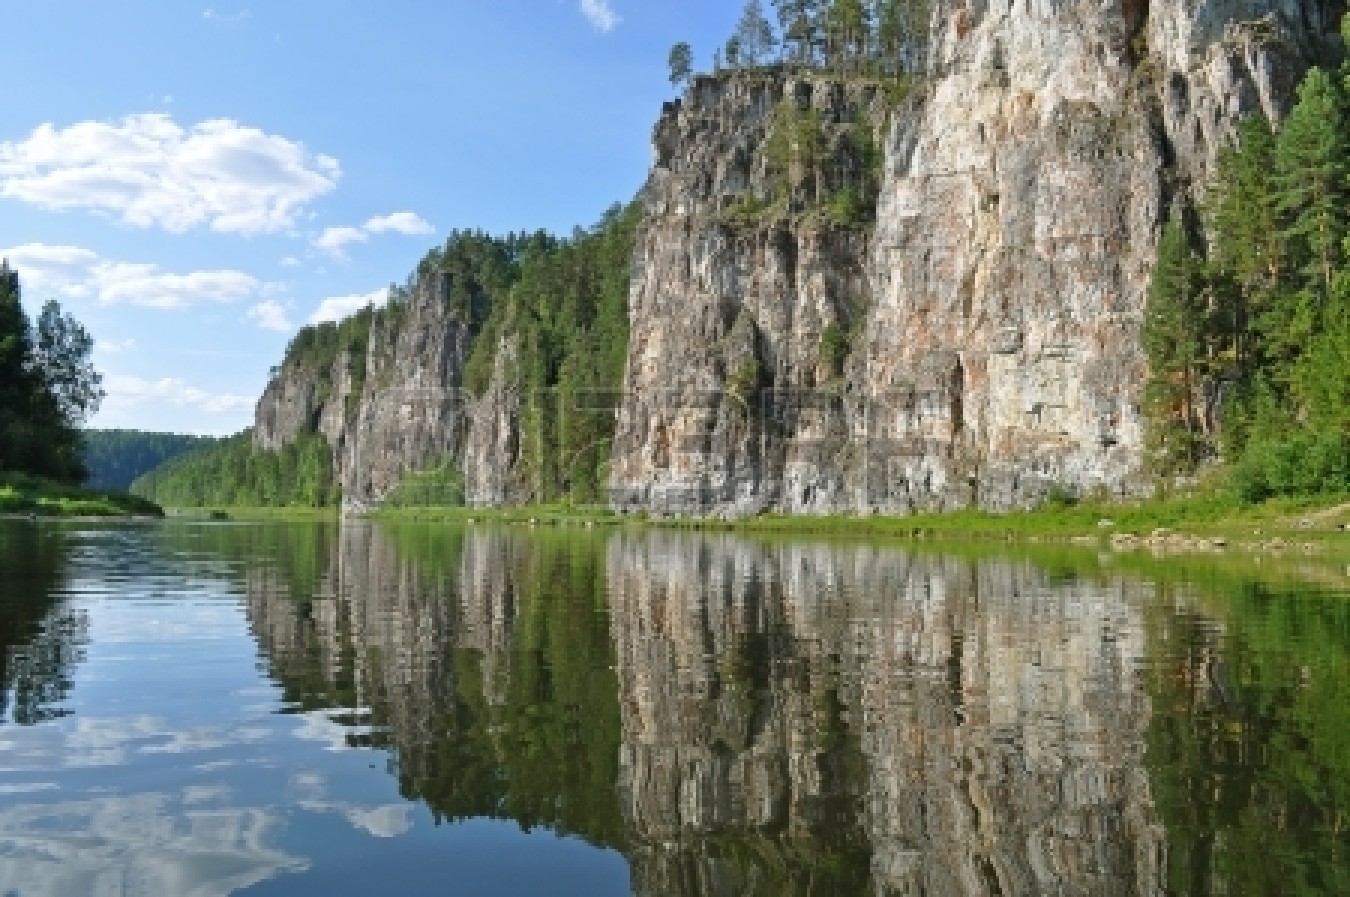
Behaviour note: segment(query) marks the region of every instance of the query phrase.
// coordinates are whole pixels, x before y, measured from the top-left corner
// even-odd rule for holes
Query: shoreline
[[[1126,505],[1087,504],[999,514],[980,511],[957,511],[906,516],[872,515],[792,515],[768,514],[736,519],[700,518],[617,513],[604,506],[529,505],[511,508],[438,507],[378,509],[343,516],[338,508],[252,507],[166,509],[165,521],[306,522],[362,520],[399,524],[494,524],[531,527],[580,528],[648,527],[691,532],[718,532],[855,539],[861,538],[940,543],[1017,544],[1109,549],[1116,552],[1147,551],[1155,554],[1314,553],[1350,554],[1350,501],[1343,497],[1273,501],[1243,508],[1216,496],[1199,496]]]

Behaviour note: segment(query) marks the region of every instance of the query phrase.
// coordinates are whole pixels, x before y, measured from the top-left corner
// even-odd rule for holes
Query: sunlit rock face
[[[1157,236],[1169,209],[1191,208],[1218,152],[1242,117],[1258,111],[1278,120],[1307,65],[1326,50],[1335,12],[1309,0],[1249,0],[1245,2],[965,3],[943,0],[934,6],[928,73],[905,104],[891,107],[859,86],[817,78],[723,76],[697,79],[682,103],[669,105],[658,126],[630,305],[632,333],[612,469],[614,506],[679,513],[910,511],[973,506],[1002,510],[1036,504],[1050,489],[1127,494],[1140,488],[1142,441],[1139,395],[1146,371],[1138,335]],[[770,120],[784,97],[820,116],[826,156],[838,150],[837,132],[862,122],[882,123],[885,155],[875,222],[847,228],[811,213],[736,218],[745,198],[771,195]],[[849,356],[839,372],[829,372],[822,341],[831,324],[848,333]],[[760,397],[742,402],[730,385],[746,358],[758,361]]]
[[[463,388],[463,370],[476,335],[450,300],[452,277],[445,274],[425,274],[408,292],[397,313],[376,318],[361,358],[341,350],[330,369],[318,370],[306,359],[291,359],[274,374],[255,410],[253,441],[258,447],[276,451],[309,433],[321,434],[332,451],[334,477],[342,490],[344,508],[355,511],[382,503],[408,474],[449,467],[463,473],[466,499],[472,504],[496,505],[520,502],[529,494],[515,470],[519,454],[519,398],[514,383],[514,344],[507,340],[499,353],[487,391],[478,399]]]
[[[654,534],[616,538],[609,547],[609,570],[624,725],[620,786],[638,894],[1126,895],[1163,893],[1164,834],[1153,812],[1142,755],[1148,708],[1136,663],[1143,651],[1142,593],[1125,583],[1055,585],[1034,568],[1003,561],[937,560],[879,548],[766,547],[732,538],[698,539]]]

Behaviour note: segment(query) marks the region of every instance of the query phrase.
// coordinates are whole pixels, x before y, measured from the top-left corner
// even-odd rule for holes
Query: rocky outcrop
[[[905,513],[976,506],[998,510],[1034,506],[1053,492],[1129,496],[1146,488],[1140,394],[1147,371],[1138,336],[1157,237],[1167,216],[1192,212],[1219,150],[1249,112],[1280,119],[1305,68],[1331,47],[1340,0],[1127,0],[1102,4],[937,1],[933,7],[926,71],[902,97],[895,81],[771,68],[698,77],[682,100],[667,105],[654,132],[654,158],[632,269],[627,357],[609,468],[610,504],[621,510],[736,516],[770,510],[794,513]],[[317,370],[285,365],[258,404],[254,441],[273,450],[304,432],[320,432],[330,443],[346,506],[358,509],[382,502],[410,472],[451,469],[471,505],[504,505],[560,494],[561,485],[532,482],[569,459],[550,457],[542,420],[525,427],[519,371],[525,344],[508,318],[490,337],[497,349],[489,385],[476,397],[463,393],[464,367],[477,336],[453,300],[451,275],[424,272],[404,300],[377,316],[366,346]]]
[[[452,277],[428,273],[400,300],[374,315],[363,346],[340,348],[331,364],[302,357],[290,360],[277,371],[256,407],[253,439],[256,446],[274,451],[311,432],[322,435],[333,451],[334,477],[341,488],[345,510],[361,510],[383,502],[407,475],[447,466],[464,474],[466,496],[471,504],[499,505],[522,499],[514,473],[519,441],[518,401],[512,383],[516,354],[513,342],[506,338],[498,351],[490,384],[484,395],[476,398],[463,387],[463,372],[476,334],[451,301]]]
[[[860,230],[792,209],[746,222],[728,214],[765,194],[774,150],[770,135],[780,95],[817,114],[829,130],[877,116],[877,102],[855,87],[808,78],[699,78],[683,102],[668,107],[655,133],[656,157],[631,306],[632,339],[613,464],[614,506],[679,513],[820,512],[906,512],[971,506],[1004,509],[1034,505],[1052,489],[1127,495],[1142,486],[1141,386],[1146,371],[1138,336],[1157,234],[1170,207],[1188,205],[1241,116],[1260,110],[1277,120],[1335,22],[1333,10],[1312,2],[1060,4],[948,3],[935,5],[928,75],[909,102],[892,108],[874,225]],[[843,376],[832,382],[821,350],[831,323],[849,334]],[[737,396],[731,379],[749,351],[757,360],[754,397]]]
[[[465,426],[465,394],[460,378],[471,344],[471,331],[450,304],[451,277],[430,274],[412,291],[408,302],[390,314],[376,316],[370,333],[364,386],[340,443],[336,464],[346,507],[377,503],[395,489],[405,474],[456,462]]]
[[[518,503],[529,493],[518,472],[518,464],[521,454],[521,392],[515,381],[518,368],[518,348],[514,339],[505,336],[500,341],[495,354],[492,375],[487,389],[471,406],[470,425],[464,448],[462,466],[467,504],[478,507],[494,507]]]

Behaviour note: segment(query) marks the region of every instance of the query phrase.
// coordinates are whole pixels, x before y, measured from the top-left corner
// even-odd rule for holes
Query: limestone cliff
[[[698,78],[683,102],[669,106],[655,132],[656,155],[631,302],[632,335],[613,462],[613,502],[621,509],[737,514],[762,510],[896,512],[971,506],[1003,509],[1035,504],[1051,489],[1127,494],[1141,485],[1142,445],[1139,392],[1145,370],[1138,335],[1156,239],[1169,208],[1190,205],[1217,152],[1242,116],[1258,110],[1278,120],[1299,77],[1335,26],[1335,10],[1313,2],[991,3],[969,5],[945,0],[934,7],[929,69],[909,100],[890,109],[874,221],[859,228],[791,205],[752,217],[734,214],[772,194],[774,116],[785,100],[822,121],[827,147],[853,122],[878,119],[878,99],[812,76]],[[827,351],[832,326],[845,335],[847,356],[832,379]],[[753,373],[754,395],[737,394],[736,372]]]
[[[498,504],[519,500],[521,494],[513,489],[513,428],[517,415],[511,403],[514,350],[509,342],[499,351],[487,392],[479,399],[463,388],[463,371],[476,335],[465,315],[451,302],[452,277],[434,273],[424,275],[405,295],[383,310],[363,312],[370,322],[351,343],[340,343],[334,358],[297,355],[288,359],[269,384],[255,412],[254,444],[273,451],[307,433],[320,433],[332,448],[335,479],[342,489],[344,507],[355,510],[377,504],[391,494],[407,474],[446,467],[463,472],[467,494],[477,503]]]
[[[590,501],[607,471],[609,503],[621,510],[733,515],[763,511],[895,513],[977,506],[998,510],[1033,506],[1053,491],[1129,496],[1145,487],[1140,392],[1146,371],[1138,335],[1157,238],[1166,216],[1193,212],[1216,155],[1248,112],[1280,118],[1304,69],[1330,49],[1340,0],[1113,0],[1107,4],[936,0],[925,73],[906,82],[772,67],[695,78],[684,99],[667,105],[654,131],[654,157],[631,266],[627,328],[605,328],[596,302],[578,304],[572,287],[534,282],[518,307],[485,320],[454,298],[458,276],[432,264],[399,301],[373,316],[367,339],[321,361],[285,364],[258,405],[254,439],[273,449],[308,431],[322,434],[331,447],[345,505],[358,509],[383,502],[408,474],[435,469],[456,480],[469,504],[494,505],[558,499],[582,482]],[[471,396],[465,392],[466,365],[480,342],[495,347]],[[627,343],[622,383],[613,383],[618,361],[593,377],[607,340]],[[587,330],[538,336],[562,311]],[[567,371],[574,392],[545,395]],[[604,398],[621,386],[613,418]],[[602,278],[574,276],[589,291]]]

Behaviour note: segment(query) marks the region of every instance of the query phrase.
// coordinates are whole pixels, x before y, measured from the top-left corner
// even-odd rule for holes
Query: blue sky
[[[55,297],[91,330],[108,397],[92,426],[223,434],[248,426],[254,403],[290,337],[304,323],[354,307],[406,277],[421,256],[456,227],[500,232],[541,227],[565,234],[636,194],[651,158],[649,136],[663,100],[671,98],[665,58],[675,40],[689,40],[703,68],[740,13],[740,0],[221,0],[44,0],[8,5],[4,73],[0,86],[0,252],[19,271],[29,312]]]

